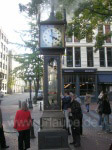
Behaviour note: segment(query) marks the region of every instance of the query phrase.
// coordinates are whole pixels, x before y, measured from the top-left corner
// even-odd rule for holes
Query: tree
[[[112,34],[112,32],[111,31],[107,33],[104,34],[103,32],[98,32],[96,36],[94,30],[98,28],[101,24],[103,25],[108,24],[110,25],[112,21],[112,1],[110,0],[88,0],[80,2],[78,6],[74,10],[74,14],[72,19],[70,23],[68,23],[67,33],[69,36],[73,35],[79,39],[79,40],[84,38],[90,34],[92,34],[93,38],[97,39],[96,40],[96,42],[95,46],[96,50],[100,48],[101,48],[104,43],[104,41],[108,39]],[[90,25],[87,27],[88,23]],[[66,1],[67,2],[66,0],[62,0],[62,1]],[[72,9],[73,11],[73,7],[74,7],[73,5]],[[74,1],[76,0],[72,0]]]
[[[15,80],[14,76],[10,73],[8,77],[8,91],[11,95],[12,91],[12,88],[15,83]]]
[[[35,94],[37,98],[37,94],[39,87],[39,82],[43,75],[43,60],[40,54],[39,47],[39,38],[38,40],[39,34],[39,28],[37,22],[38,24],[38,19],[40,7],[40,4],[43,8],[45,1],[41,0],[37,1],[38,0],[30,0],[32,1],[25,5],[19,4],[20,12],[22,12],[26,17],[26,19],[28,19],[29,30],[23,31],[22,31],[19,33],[23,42],[23,44],[16,43],[16,45],[20,47],[20,48],[23,47],[26,49],[26,53],[22,55],[18,55],[14,56],[14,59],[20,63],[20,66],[16,67],[13,71],[13,74],[17,74],[15,75],[24,80],[26,77],[26,73],[28,72],[29,64],[34,74],[35,79],[36,77],[35,86]],[[31,51],[31,53],[27,53],[27,49]],[[49,0],[48,1],[49,3]]]
[[[32,72],[35,74],[32,76],[32,80],[34,80],[35,90],[35,95],[37,98],[37,93],[39,89],[39,86],[40,82],[39,82],[41,79],[43,75],[43,59],[39,56],[41,55],[36,54],[38,53],[38,51],[34,51],[34,52],[30,54],[26,54],[26,53],[22,55],[15,55],[14,58],[16,61],[20,63],[20,65],[13,70],[13,75],[24,80],[26,83],[26,80],[25,80],[28,76],[29,71],[28,71],[30,67],[31,71]]]

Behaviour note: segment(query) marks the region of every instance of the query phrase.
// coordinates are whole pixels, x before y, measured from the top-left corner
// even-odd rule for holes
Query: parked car
[[[37,99],[38,100],[42,100],[43,98],[43,91],[42,90],[38,90]]]
[[[4,96],[4,92],[0,91],[0,98],[3,98]]]

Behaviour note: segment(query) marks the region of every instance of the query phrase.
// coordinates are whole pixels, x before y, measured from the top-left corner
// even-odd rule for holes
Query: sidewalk
[[[71,150],[77,150],[75,149],[82,150],[108,150],[109,148],[109,146],[112,141],[112,134],[108,134],[104,132],[102,132],[100,127],[96,126],[92,126],[92,124],[90,125],[84,125],[83,130],[83,135],[85,135],[81,137],[81,147],[79,148],[74,148],[74,147],[70,145]],[[8,107],[6,106],[2,106],[1,105],[2,109],[4,124],[4,128],[7,145],[8,145],[11,147],[7,150],[18,150],[18,147],[17,134],[13,128],[13,122],[15,114],[18,108],[18,105],[12,105]],[[42,116],[42,111],[40,111],[39,101],[35,106],[34,104],[33,110],[31,110],[32,117],[34,120],[34,129],[36,138],[35,139],[31,139],[31,148],[28,150],[38,150],[38,135],[40,120],[41,114]],[[95,110],[97,106],[96,103],[92,103],[94,104],[91,104],[90,109],[91,109],[90,113],[88,113],[85,111],[85,107],[83,104],[82,109],[83,107],[84,121],[86,122],[89,120],[96,121],[97,123],[97,119],[98,117],[94,110]],[[68,139],[69,141],[69,143],[73,141],[72,140],[71,134]],[[112,103],[111,104],[112,106]]]

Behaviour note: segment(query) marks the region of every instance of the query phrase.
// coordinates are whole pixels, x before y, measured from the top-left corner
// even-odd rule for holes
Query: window
[[[4,52],[6,48],[4,44]]]
[[[4,37],[3,32],[2,34],[2,40]]]
[[[112,48],[107,48],[107,63],[108,67],[112,67]]]
[[[6,71],[7,69],[7,64],[6,66]]]
[[[66,42],[72,42],[72,37],[66,37]]]
[[[76,77],[75,75],[67,74],[68,75],[64,75],[64,88],[65,92],[66,90],[74,93],[75,89]]]
[[[88,43],[92,42],[92,28],[89,23],[88,25],[87,23],[86,28],[87,28],[86,39],[87,44]]]
[[[74,42],[80,42],[75,36],[74,38]]]
[[[2,62],[0,62],[0,68],[2,68]]]
[[[77,67],[81,67],[81,60],[80,51],[80,47],[76,47],[75,50],[75,66]]]
[[[98,33],[103,34],[103,26],[104,25],[100,24],[98,26]]]
[[[88,92],[92,94],[95,92],[95,85],[94,87],[95,83],[95,75],[91,75],[85,74],[87,75],[81,75],[79,76],[80,82],[80,95],[84,95]]]
[[[0,53],[1,55],[1,59],[2,57],[2,53]]]
[[[3,51],[3,43],[1,41],[1,48]]]
[[[3,64],[3,69],[5,69],[5,64]]]
[[[105,25],[105,34],[108,34],[110,31],[110,25]],[[106,41],[106,43],[111,43],[111,37],[109,35],[109,37]]]
[[[73,52],[72,48],[67,48],[67,67],[73,67]]]
[[[5,54],[3,54],[3,58],[5,61]]]
[[[93,47],[87,47],[87,66],[89,67],[93,67]]]
[[[105,67],[105,52],[104,48],[100,48],[102,49],[99,49],[99,55],[100,63],[100,67]]]

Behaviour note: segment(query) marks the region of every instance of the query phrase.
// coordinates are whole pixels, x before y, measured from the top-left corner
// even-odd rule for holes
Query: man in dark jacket
[[[73,94],[73,98],[72,96],[70,107],[69,106],[68,111],[70,112],[70,116],[69,119],[70,117],[71,127],[73,139],[73,143],[70,144],[74,144],[75,147],[80,147],[80,121],[82,116],[82,112],[81,108],[80,103],[75,100],[75,96]]]

